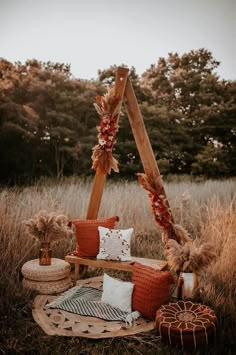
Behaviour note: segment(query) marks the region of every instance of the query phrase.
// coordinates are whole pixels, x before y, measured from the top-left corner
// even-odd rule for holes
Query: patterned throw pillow
[[[131,239],[133,232],[133,228],[125,230],[120,230],[110,229],[99,226],[98,228],[99,232],[100,242],[99,254],[97,255],[97,259],[111,260],[124,261],[131,261],[130,249],[130,245]]]
[[[150,319],[155,320],[156,311],[162,304],[167,303],[169,299],[170,287],[173,282],[174,284],[174,279],[169,271],[163,271],[157,270],[151,267],[143,265],[139,263],[135,262],[133,269],[132,280],[133,285],[134,283],[134,288],[132,302],[133,309],[140,312],[144,316]]]
[[[106,274],[104,274],[103,283],[103,291],[101,301],[119,309],[123,311],[131,313],[132,309],[132,296],[134,285],[130,282],[126,282],[113,278]]]
[[[116,221],[120,221],[118,215],[110,218],[105,219],[87,220],[72,220],[71,222],[75,228],[77,244],[76,245],[76,250],[69,254],[71,254],[82,257],[96,257],[99,251],[99,237],[98,226],[103,226],[109,228],[114,228]]]

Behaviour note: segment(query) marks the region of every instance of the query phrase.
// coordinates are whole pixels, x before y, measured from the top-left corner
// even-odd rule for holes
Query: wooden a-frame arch
[[[118,67],[116,74],[115,85],[114,89],[116,94],[124,103],[133,134],[141,160],[145,174],[151,178],[155,184],[161,195],[164,196],[169,209],[169,206],[163,183],[152,148],[144,123],[133,87],[128,75],[129,70],[126,68]],[[97,218],[102,196],[104,186],[107,174],[98,167],[94,178],[86,219],[95,219]],[[172,238],[178,241],[178,237],[172,228],[167,229],[168,238]],[[172,215],[171,216],[172,223],[174,223]]]

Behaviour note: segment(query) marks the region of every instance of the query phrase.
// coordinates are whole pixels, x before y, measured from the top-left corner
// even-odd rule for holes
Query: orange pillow
[[[173,282],[174,284],[174,279],[169,271],[160,271],[148,266],[146,266],[136,262],[133,268],[132,283],[134,283],[134,289],[132,299],[132,305],[133,309],[140,312],[144,316],[150,319],[155,320],[156,311],[162,304],[167,303],[169,299],[170,287]]]
[[[72,220],[71,222],[75,227],[76,237],[77,241],[76,250],[72,254],[83,257],[96,257],[99,252],[99,237],[98,226],[107,227],[105,228],[113,229],[116,221],[120,221],[118,216],[115,216],[107,219],[85,220]]]

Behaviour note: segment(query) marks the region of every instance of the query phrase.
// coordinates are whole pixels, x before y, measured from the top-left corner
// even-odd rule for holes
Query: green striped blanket
[[[90,316],[95,317],[109,321],[122,321],[131,326],[134,320],[138,319],[142,315],[137,311],[130,313],[125,312],[108,304],[101,302],[102,291],[91,287],[76,286],[65,292],[60,296],[52,302],[46,305],[46,307],[51,308],[55,308],[60,309],[77,314],[84,316]]]

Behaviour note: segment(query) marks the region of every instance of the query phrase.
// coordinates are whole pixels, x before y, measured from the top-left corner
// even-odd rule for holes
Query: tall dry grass
[[[1,188],[0,193],[0,256],[1,260],[0,285],[0,296],[1,334],[6,339],[0,349],[4,349],[24,352],[24,342],[27,338],[29,332],[34,334],[36,342],[31,344],[33,351],[39,346],[39,353],[47,353],[45,349],[39,345],[39,337],[43,336],[31,317],[31,304],[34,294],[21,286],[21,267],[28,260],[38,257],[38,246],[26,234],[22,225],[22,221],[30,218],[41,209],[65,214],[70,218],[85,218],[91,189],[91,181],[79,179],[68,179],[63,182],[45,181],[30,187],[20,188]],[[208,181],[199,183],[187,182],[165,183],[167,194],[175,220],[189,230],[193,237],[213,242],[218,257],[199,278],[203,301],[213,307],[217,314],[222,331],[221,344],[226,350],[230,348],[235,340],[236,292],[236,180],[228,180],[224,181]],[[108,181],[105,187],[99,214],[100,218],[117,215],[121,218],[117,227],[123,228],[134,227],[135,233],[132,244],[132,255],[163,259],[164,251],[160,236],[160,231],[154,221],[146,192],[136,183],[123,181],[114,183]],[[75,239],[62,242],[53,248],[53,256],[63,258],[66,252],[74,249]],[[21,339],[17,339],[17,332],[6,330],[13,318],[13,313],[19,320],[18,332],[22,327],[28,330],[20,332]],[[123,340],[117,341],[121,353],[129,353],[129,344]],[[169,353],[166,349],[158,345],[155,353]],[[150,343],[154,349],[157,340],[151,337]],[[83,341],[82,345],[89,348],[90,344]],[[62,339],[58,339],[57,347],[64,346],[59,344]],[[15,342],[10,339],[15,337]],[[21,344],[18,349],[16,344]],[[108,343],[102,343],[104,347]],[[26,325],[23,321],[25,316]],[[48,345],[50,350],[50,341]]]

